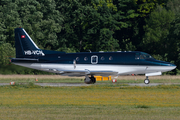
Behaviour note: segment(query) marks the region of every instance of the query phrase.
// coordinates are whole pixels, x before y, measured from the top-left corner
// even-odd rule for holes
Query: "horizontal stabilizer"
[[[15,61],[39,61],[39,59],[35,59],[25,58],[14,58],[13,57],[12,62]]]

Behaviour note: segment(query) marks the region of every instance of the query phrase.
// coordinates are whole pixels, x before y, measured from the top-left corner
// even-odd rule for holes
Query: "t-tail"
[[[32,39],[31,38],[23,28],[16,28],[15,31],[15,42],[16,54],[16,58],[28,58],[41,56],[45,56],[45,53],[44,55],[43,50],[39,49]]]

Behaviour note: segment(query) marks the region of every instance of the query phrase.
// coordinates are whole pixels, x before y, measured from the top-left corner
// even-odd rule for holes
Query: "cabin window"
[[[87,61],[89,59],[86,57],[85,56],[84,61]]]
[[[110,55],[109,60],[113,60],[113,57],[111,56]]]
[[[103,57],[102,55],[101,60],[105,60],[104,55]]]
[[[76,61],[79,61],[81,59],[78,57],[76,57]]]

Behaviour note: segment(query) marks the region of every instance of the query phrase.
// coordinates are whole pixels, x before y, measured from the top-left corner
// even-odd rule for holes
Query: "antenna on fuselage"
[[[85,51],[89,51],[91,54],[91,50],[89,49]]]

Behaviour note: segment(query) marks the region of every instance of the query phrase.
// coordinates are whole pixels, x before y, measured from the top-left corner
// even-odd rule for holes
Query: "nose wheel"
[[[149,84],[150,83],[150,79],[149,81],[148,76],[146,76],[146,79],[144,81],[145,84]]]

